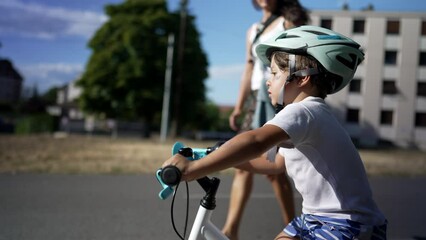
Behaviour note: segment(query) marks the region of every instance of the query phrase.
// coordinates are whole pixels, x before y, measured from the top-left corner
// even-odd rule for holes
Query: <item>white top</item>
[[[263,32],[258,39],[252,46],[252,56],[254,64],[252,76],[251,81],[251,89],[252,91],[260,89],[260,84],[262,84],[262,80],[269,79],[270,73],[269,66],[265,66],[257,56],[255,49],[258,44],[268,39],[274,35],[278,32],[284,31],[284,18],[280,17],[280,21],[274,28],[267,32]],[[257,30],[259,23],[252,24],[251,31],[249,38],[252,43],[256,35]]]
[[[372,194],[364,167],[358,152],[349,136],[334,116],[328,106],[323,99],[316,97],[309,97],[300,102],[289,104],[272,119],[266,123],[280,127],[288,134],[295,148],[280,148],[279,153],[285,157],[285,163],[288,174],[294,181],[296,189],[301,193],[303,199],[302,208],[303,213],[352,220],[371,225],[383,224],[385,219],[372,198]]]

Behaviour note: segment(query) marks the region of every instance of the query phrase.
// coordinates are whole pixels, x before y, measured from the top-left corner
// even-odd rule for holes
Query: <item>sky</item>
[[[37,87],[41,93],[54,86],[61,86],[80,77],[91,54],[91,50],[87,46],[88,42],[99,27],[109,19],[104,12],[104,5],[109,4],[119,4],[124,0],[0,0],[0,58],[9,58],[24,79],[24,87]],[[208,89],[207,97],[218,105],[232,105],[236,102],[240,80],[244,65],[245,53],[245,35],[248,28],[252,23],[259,20],[261,16],[260,12],[255,10],[249,0],[188,0],[188,11],[196,17],[196,25],[201,35],[201,43],[209,62],[209,78],[205,81]],[[300,0],[303,5],[310,10],[337,10],[346,2],[351,9],[358,10],[372,3],[377,11],[408,11],[425,12],[426,18],[426,0]],[[178,9],[180,0],[167,0],[168,8],[174,10]]]

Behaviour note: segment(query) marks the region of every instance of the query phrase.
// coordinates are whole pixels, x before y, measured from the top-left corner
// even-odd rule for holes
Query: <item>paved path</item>
[[[33,240],[101,239],[105,240],[178,239],[174,233],[170,221],[170,200],[163,201],[156,198],[160,187],[152,175],[89,176],[83,175],[34,175],[30,174],[16,175],[0,174],[0,240],[28,239]],[[426,177],[409,178],[405,177],[372,177],[371,181],[377,202],[390,221],[388,239],[426,239],[426,227],[424,217],[426,210],[425,204],[426,194]],[[262,176],[256,176],[255,187],[242,223],[241,239],[272,239],[282,228],[277,206],[269,182]],[[221,175],[222,182],[217,201],[218,207],[213,216],[213,221],[221,227],[224,222],[232,176]],[[183,227],[185,202],[184,185],[182,185],[175,204],[175,214],[179,230]],[[190,182],[190,219],[195,215],[201,194],[199,185]],[[300,207],[300,197],[296,195],[296,204]]]

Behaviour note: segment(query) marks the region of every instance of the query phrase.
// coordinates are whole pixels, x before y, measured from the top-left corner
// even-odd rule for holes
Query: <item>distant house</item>
[[[5,103],[16,103],[20,98],[23,79],[22,77],[14,67],[10,60],[4,59],[0,59],[0,102]]]
[[[77,82],[75,81],[71,81],[71,82],[59,89],[57,96],[57,103],[62,109],[62,113],[72,119],[82,119],[83,115],[76,102],[77,98],[80,96],[81,92],[81,88],[77,87],[75,83]]]
[[[71,81],[62,87],[58,89],[56,104],[55,106],[50,106],[47,111],[52,115],[69,118],[70,119],[83,119],[84,116],[76,102],[76,99],[80,96],[81,92],[80,88],[76,86],[75,81]]]

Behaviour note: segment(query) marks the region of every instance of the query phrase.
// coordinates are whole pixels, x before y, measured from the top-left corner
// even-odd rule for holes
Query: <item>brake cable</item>
[[[179,237],[180,239],[185,240],[188,222],[189,210],[189,189],[188,182],[185,181],[186,187],[186,214],[185,221],[183,238],[182,236],[178,231],[175,224],[174,217],[174,205],[176,194],[178,190],[180,183],[177,184],[174,192],[173,195],[171,206],[171,219],[173,228],[175,232]]]

